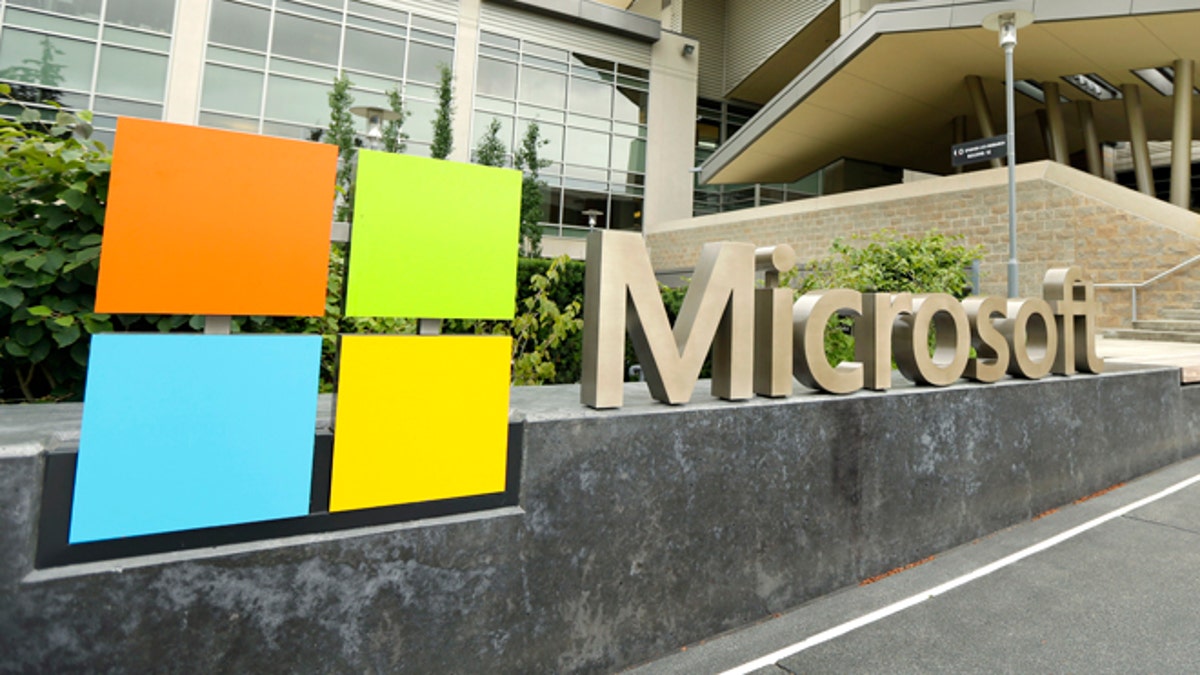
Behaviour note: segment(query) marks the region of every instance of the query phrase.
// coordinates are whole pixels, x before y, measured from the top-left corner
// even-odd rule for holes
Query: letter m
[[[704,245],[696,271],[672,330],[642,236],[632,232],[596,230],[587,239],[581,403],[594,408],[617,408],[623,404],[624,338],[627,330],[654,399],[671,404],[685,404],[690,398],[710,347],[713,353],[712,395],[734,401],[753,397],[753,349],[755,248],[750,243],[713,243]]]

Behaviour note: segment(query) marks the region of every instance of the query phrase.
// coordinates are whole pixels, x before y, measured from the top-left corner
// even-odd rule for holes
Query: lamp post
[[[1015,124],[1013,54],[1017,41],[1017,29],[1033,22],[1034,16],[1030,12],[1023,10],[1005,10],[988,15],[983,21],[983,27],[998,32],[1000,45],[1005,53],[1006,131],[1008,182],[1009,253],[1007,287],[1008,297],[1013,298],[1018,297],[1018,272],[1016,216],[1015,166],[1016,162],[1015,143]]]
[[[602,211],[593,208],[582,211],[581,214],[588,218],[588,227],[594,229],[598,224],[598,218],[603,215]]]
[[[376,150],[381,149],[382,125],[384,121],[393,121],[399,119],[400,115],[393,111],[371,106],[356,106],[349,109],[350,113],[366,118],[368,127],[366,134],[369,149]]]

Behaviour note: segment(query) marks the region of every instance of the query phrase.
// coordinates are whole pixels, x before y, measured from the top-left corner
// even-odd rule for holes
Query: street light
[[[1008,178],[1009,252],[1007,289],[1009,298],[1018,297],[1018,275],[1016,215],[1015,165],[1016,161],[1013,54],[1017,41],[1017,29],[1033,23],[1034,15],[1026,10],[1004,10],[989,15],[983,19],[983,28],[998,32],[1000,46],[1004,49],[1005,55],[1006,127]]]
[[[370,106],[358,106],[350,108],[350,113],[366,118],[368,127],[366,134],[369,149],[378,150],[381,144],[382,134],[382,125],[384,121],[392,121],[400,119],[400,115],[394,111]]]
[[[596,228],[598,224],[598,218],[605,213],[595,208],[582,211],[581,214],[588,218],[588,228]]]

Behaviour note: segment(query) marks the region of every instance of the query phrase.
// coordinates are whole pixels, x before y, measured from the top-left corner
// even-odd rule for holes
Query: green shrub
[[[59,112],[51,123],[43,122],[40,113],[27,108],[17,120],[0,119],[0,263],[3,267],[0,288],[0,398],[30,400],[79,399],[88,350],[87,334],[114,329],[111,317],[92,312],[105,203],[109,183],[110,155],[100,143],[90,140],[90,115]],[[0,96],[9,94],[8,85],[0,85]]]
[[[797,288],[797,296],[812,290],[842,288],[863,292],[914,293],[947,293],[961,300],[969,294],[971,285],[968,268],[982,257],[982,246],[970,247],[957,243],[961,237],[948,237],[933,230],[919,237],[901,236],[886,230],[869,237],[864,246],[858,247],[836,239],[831,246],[829,256],[809,263],[807,272],[798,285],[793,282],[798,273],[784,277]],[[853,360],[854,342],[849,332],[851,322],[847,317],[830,322],[825,335],[826,354],[832,364]]]
[[[517,351],[514,355],[514,384],[549,384],[578,382],[580,378],[582,345],[582,313],[585,263],[562,257],[556,259],[518,258],[516,290],[516,318],[510,328],[509,322],[464,320],[451,320],[444,322],[444,332],[454,334],[513,334]]]
[[[585,263],[573,260],[563,260],[557,270],[557,280],[545,289],[546,297],[559,308],[566,308],[577,302],[577,316],[582,317],[584,294]],[[547,359],[554,364],[554,376],[544,381],[548,384],[578,382],[581,377],[582,349],[582,319],[580,318],[580,329],[572,332],[547,351]],[[519,313],[531,295],[535,276],[546,276],[554,261],[542,258],[520,258],[518,262],[517,279],[517,307]]]

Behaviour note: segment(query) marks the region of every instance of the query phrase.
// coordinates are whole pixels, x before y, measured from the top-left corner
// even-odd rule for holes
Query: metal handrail
[[[1138,312],[1137,293],[1139,289],[1143,289],[1171,275],[1200,261],[1200,255],[1196,255],[1148,279],[1138,282],[1124,282],[1098,283],[1093,286],[1097,288],[1129,288],[1131,292],[1132,320],[1138,321]]]

